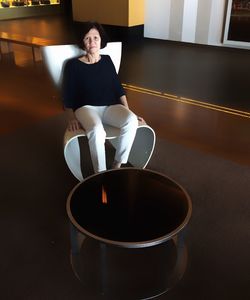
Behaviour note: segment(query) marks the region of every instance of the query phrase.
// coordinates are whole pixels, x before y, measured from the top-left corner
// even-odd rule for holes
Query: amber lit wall
[[[145,10],[144,5],[145,0],[129,0],[129,22],[128,26],[134,26],[144,24],[144,16]]]
[[[131,26],[140,25],[144,24],[144,0],[87,0],[72,0],[72,5],[73,17],[74,21],[83,22],[89,20],[94,20],[99,22],[103,24],[121,26]]]
[[[60,1],[54,0],[50,0],[50,4],[46,5],[40,4],[42,5],[31,5],[31,1],[25,1],[27,0],[23,1],[24,5],[22,6],[15,6],[13,2],[15,1],[9,1],[9,7],[3,7],[1,1],[0,2],[0,20],[15,19],[20,18],[35,17],[39,16],[48,15],[58,14],[62,12]]]

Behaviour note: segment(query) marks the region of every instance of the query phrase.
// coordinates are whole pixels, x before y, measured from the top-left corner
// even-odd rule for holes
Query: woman
[[[76,130],[83,126],[88,138],[93,168],[96,173],[102,171],[106,170],[105,141],[106,133],[103,126],[103,123],[120,128],[120,134],[112,168],[119,168],[122,164],[127,162],[128,158],[134,139],[138,125],[138,118],[129,108],[124,90],[119,80],[114,66],[111,59],[108,55],[100,55],[100,49],[106,47],[105,34],[101,25],[95,22],[86,22],[83,33],[82,46],[86,54],[80,57],[69,60],[65,66],[63,80],[63,98],[64,106],[68,113],[69,117],[69,130]]]

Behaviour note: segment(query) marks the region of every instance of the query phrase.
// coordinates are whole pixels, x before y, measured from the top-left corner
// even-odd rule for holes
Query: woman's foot
[[[114,161],[112,165],[112,169],[117,169],[121,167],[121,163],[116,161]]]

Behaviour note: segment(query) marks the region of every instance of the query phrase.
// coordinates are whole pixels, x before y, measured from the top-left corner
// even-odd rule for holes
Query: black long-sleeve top
[[[62,95],[64,107],[75,110],[84,105],[103,106],[116,104],[120,103],[120,97],[126,94],[121,84],[112,61],[108,55],[102,55],[100,60],[96,63],[92,64],[87,64],[81,61],[77,58],[70,59],[65,66],[63,76],[63,84]]]

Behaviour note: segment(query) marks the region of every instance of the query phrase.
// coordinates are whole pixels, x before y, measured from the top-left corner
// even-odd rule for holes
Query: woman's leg
[[[115,160],[118,166],[122,163],[127,163],[130,151],[132,147],[138,125],[137,116],[123,105],[118,104],[116,105],[112,105],[107,107],[103,115],[103,123],[116,127],[120,128],[121,130],[120,136],[118,138],[118,142],[115,156]]]
[[[102,114],[106,107],[100,106],[102,107],[88,106],[83,106],[75,111],[75,115],[78,120],[86,132],[88,139],[91,157],[92,162],[95,173],[100,172],[106,170],[105,142],[106,134],[102,124]]]

